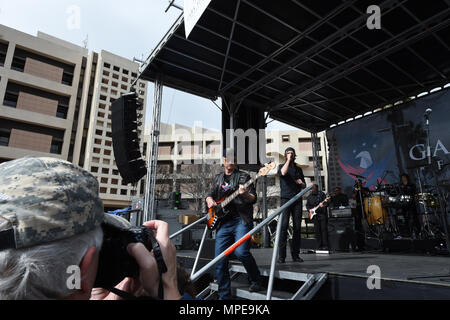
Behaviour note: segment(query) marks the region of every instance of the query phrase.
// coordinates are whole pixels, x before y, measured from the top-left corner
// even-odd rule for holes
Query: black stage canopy
[[[255,106],[269,113],[271,118],[311,132],[319,132],[341,122],[440,86],[450,82],[450,0],[388,0],[384,1],[288,0],[213,0],[187,40],[182,15],[175,23],[145,62],[140,78],[153,82],[159,74],[163,75],[166,86],[212,99],[220,97],[237,108],[244,101],[246,106]],[[381,9],[381,30],[369,30],[366,24],[368,19],[367,8],[376,3]]]

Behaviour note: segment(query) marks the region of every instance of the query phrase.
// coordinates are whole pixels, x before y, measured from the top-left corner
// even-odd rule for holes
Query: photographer
[[[118,297],[102,289],[93,289],[98,274],[100,252],[104,237],[102,226],[122,223],[116,217],[104,214],[103,205],[98,195],[98,181],[90,173],[68,162],[51,158],[32,158],[28,157],[0,164],[0,300],[45,299],[109,299]],[[121,290],[132,294],[140,287],[150,296],[157,297],[161,277],[164,299],[181,299],[177,286],[176,261],[176,251],[169,239],[168,225],[160,221],[152,221],[145,224],[153,233],[158,243],[167,268],[160,278],[156,259],[142,243],[133,243],[128,245],[127,250],[139,265],[139,277],[135,279],[126,278],[116,287]]]

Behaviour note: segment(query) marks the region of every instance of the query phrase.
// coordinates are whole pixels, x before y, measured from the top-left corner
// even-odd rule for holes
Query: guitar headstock
[[[264,167],[260,169],[259,174],[261,176],[266,176],[269,172],[275,168],[276,168],[276,164],[273,162],[272,162],[268,164]]]

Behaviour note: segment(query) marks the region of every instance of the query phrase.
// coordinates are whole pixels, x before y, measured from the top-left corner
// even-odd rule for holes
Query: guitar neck
[[[321,205],[327,202],[332,198],[330,197],[327,198],[314,208],[313,210],[316,211],[320,206]]]
[[[224,207],[234,200],[238,195],[239,197],[239,190],[236,191],[221,203],[221,207]],[[260,176],[261,175],[257,175],[256,177],[250,180],[246,183],[244,184],[244,188],[247,188],[257,180]]]

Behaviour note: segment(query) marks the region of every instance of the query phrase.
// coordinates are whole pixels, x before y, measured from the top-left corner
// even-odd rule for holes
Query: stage
[[[321,273],[328,273],[328,278],[326,282],[318,292],[314,298],[318,300],[338,300],[359,299],[363,300],[422,299],[450,299],[450,258],[439,256],[404,255],[396,254],[387,254],[375,252],[365,252],[361,253],[338,253],[326,254],[304,253],[300,255],[305,262],[301,263],[291,262],[288,257],[285,264],[277,264],[277,270],[281,273],[289,274],[291,279],[297,274],[306,273],[310,274]],[[263,276],[268,274],[273,249],[251,249]],[[186,269],[192,268],[197,251],[178,251],[178,261],[183,264]],[[367,282],[373,283],[373,279],[368,281],[369,277],[373,276],[373,271],[368,270],[369,266],[379,266],[381,273],[380,289],[368,290]],[[243,269],[238,260],[232,260],[232,265],[236,264],[235,270]],[[202,266],[212,259],[203,257],[198,264]],[[277,290],[282,290],[284,284],[278,284]],[[214,267],[210,276],[213,277]]]

